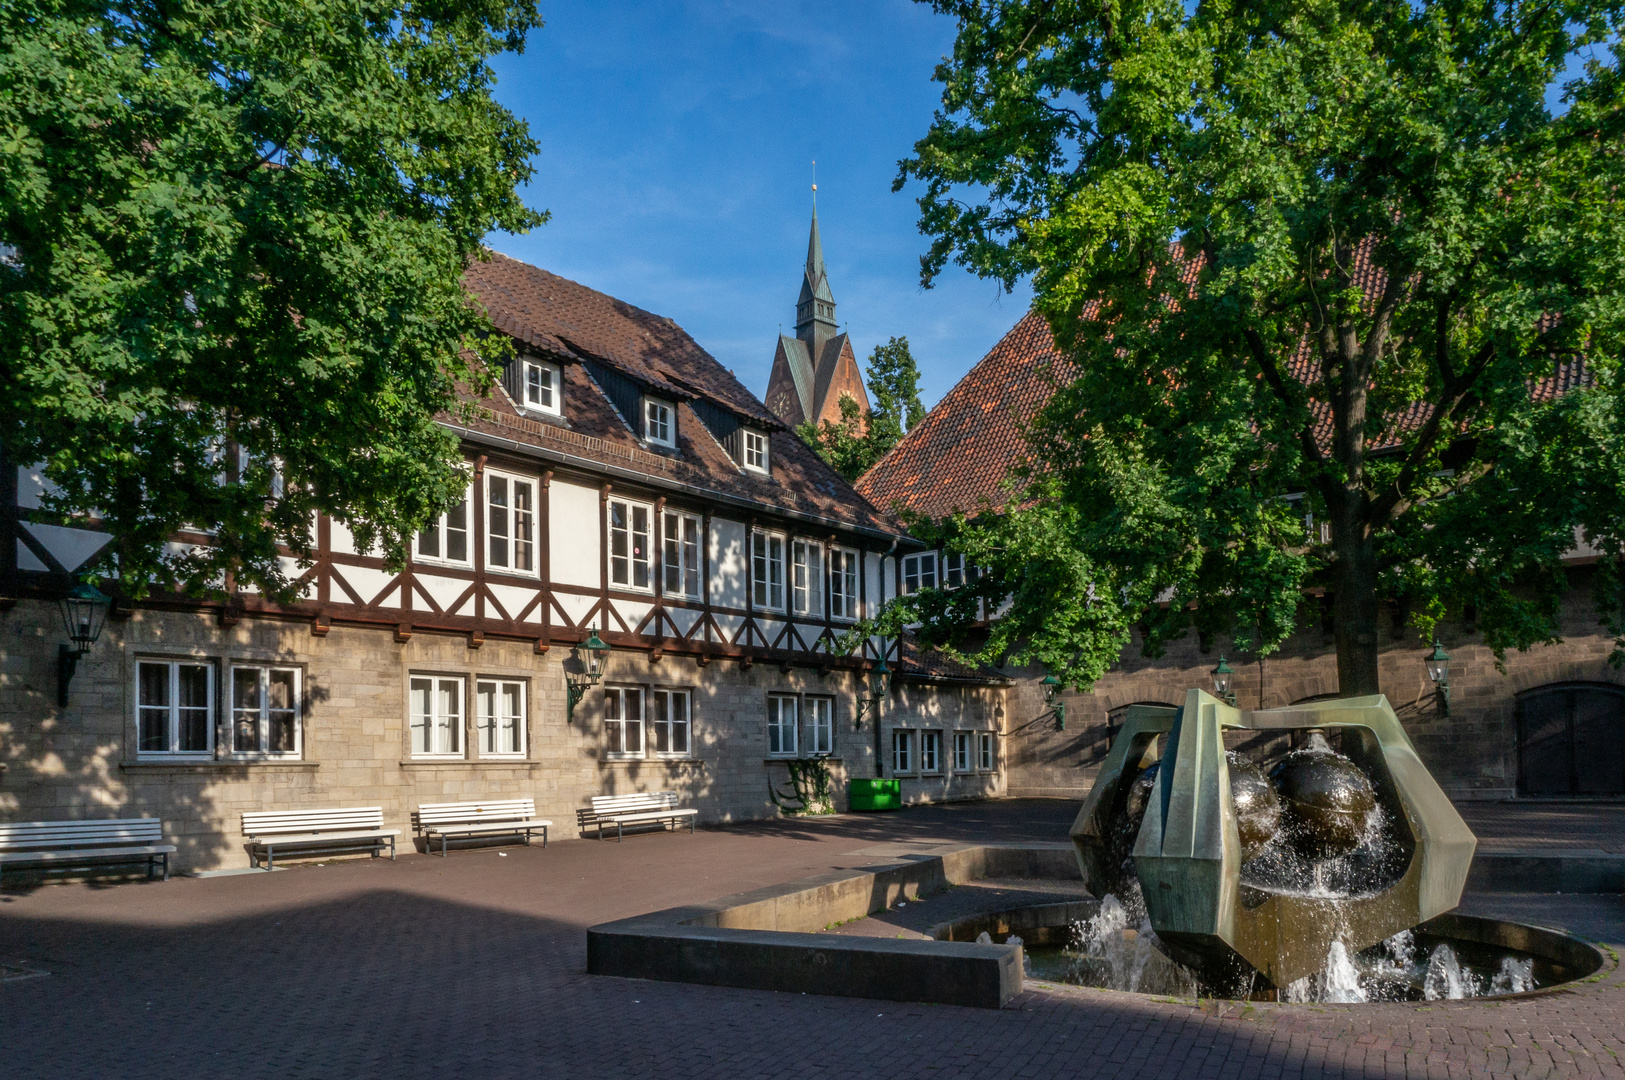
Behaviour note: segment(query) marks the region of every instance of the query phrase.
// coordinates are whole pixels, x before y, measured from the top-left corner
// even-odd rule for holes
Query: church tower
[[[867,418],[871,407],[848,335],[840,332],[836,317],[836,304],[827,277],[817,215],[815,195],[804,276],[796,306],[795,336],[779,335],[765,403],[792,428],[806,421],[840,423],[842,397],[850,397],[858,404],[860,416]]]

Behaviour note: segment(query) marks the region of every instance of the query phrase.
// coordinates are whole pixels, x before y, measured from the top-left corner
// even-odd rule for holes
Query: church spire
[[[798,337],[826,339],[836,333],[835,302],[828,282],[819,229],[816,202],[816,183],[813,183],[812,215],[803,285],[797,302],[795,331]]]

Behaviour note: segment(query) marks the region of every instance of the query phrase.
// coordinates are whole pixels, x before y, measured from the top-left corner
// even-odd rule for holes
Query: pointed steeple
[[[796,335],[805,339],[826,338],[836,333],[835,302],[828,283],[817,217],[815,189],[807,257],[802,288],[797,303]]]

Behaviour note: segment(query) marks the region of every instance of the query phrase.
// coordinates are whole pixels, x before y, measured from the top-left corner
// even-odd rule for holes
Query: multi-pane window
[[[968,579],[966,575],[963,553],[945,552],[942,557],[942,572],[943,586],[948,589],[958,588],[966,583]]]
[[[994,767],[994,738],[991,732],[980,732],[978,736],[978,767],[983,771],[992,771]]]
[[[523,364],[522,405],[528,410],[557,415],[561,413],[562,398],[560,370],[558,366],[550,363],[526,359]]]
[[[953,768],[955,772],[971,772],[973,756],[973,732],[957,731],[954,735],[954,753]]]
[[[698,598],[700,594],[701,568],[701,549],[700,544],[701,520],[698,516],[668,511],[664,516],[662,529],[663,543],[664,591],[668,594]]]
[[[806,732],[807,752],[812,755],[826,755],[833,752],[833,698],[808,696],[804,700],[806,723]]]
[[[465,493],[464,499],[432,521],[419,535],[416,547],[416,557],[421,561],[463,564],[470,563],[469,523],[469,501]]]
[[[607,687],[604,692],[605,754],[612,758],[640,758],[644,756],[643,724],[644,726],[643,689],[635,687]]]
[[[411,697],[411,721],[410,725],[412,753],[416,756],[461,756],[463,678],[414,676],[410,679]]]
[[[492,568],[530,574],[535,572],[535,481],[493,473],[487,473],[487,530],[488,548],[487,565]]]
[[[793,695],[769,695],[767,728],[768,738],[768,751],[770,756],[795,757],[798,751],[798,729],[799,699]]]
[[[903,595],[911,594],[926,588],[934,588],[937,582],[935,553],[928,552],[907,556],[903,560]]]
[[[817,542],[797,540],[792,543],[791,591],[792,609],[797,615],[821,616],[823,608],[823,549]]]
[[[937,773],[941,771],[941,732],[932,730],[920,732],[920,772],[925,773]]]
[[[651,692],[651,736],[655,754],[664,757],[688,757],[691,753],[691,738],[690,697],[688,691],[657,689]]]
[[[232,725],[232,749],[234,753],[296,756],[300,749],[300,702],[298,669],[289,668],[233,665],[231,673]]]
[[[141,661],[138,665],[137,722],[138,726],[138,754],[208,754],[212,751],[213,729],[213,668],[212,664],[178,661]]]
[[[859,616],[858,553],[849,549],[831,548],[829,555],[830,611],[832,618],[843,619],[855,619]]]
[[[673,410],[669,404],[652,399],[644,399],[645,415],[644,435],[648,441],[673,448],[675,443]]]
[[[478,751],[481,756],[518,756],[524,754],[525,712],[525,684],[521,681],[479,679],[476,683],[476,727],[478,735]]]
[[[914,733],[910,731],[894,731],[892,739],[893,761],[893,771],[897,774],[907,774],[913,772],[913,739]]]
[[[652,589],[652,552],[651,539],[652,507],[611,498],[608,503],[610,546],[610,577],[613,584],[626,588],[645,590]]]
[[[767,434],[743,427],[741,434],[743,445],[743,463],[746,468],[764,473],[769,471],[769,442]]]
[[[753,603],[756,607],[772,610],[783,610],[785,605],[785,537],[781,534],[757,531],[751,534],[751,552]]]

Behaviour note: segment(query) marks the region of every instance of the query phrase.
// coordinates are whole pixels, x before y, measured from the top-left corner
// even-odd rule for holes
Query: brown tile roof
[[[521,415],[499,386],[482,404],[492,417],[468,423],[467,428],[576,458],[638,472],[657,485],[680,484],[752,502],[764,508],[814,516],[840,525],[894,536],[903,533],[896,521],[877,511],[773,416],[743,385],[672,320],[493,251],[488,260],[473,264],[465,274],[465,286],[484,304],[495,326],[531,350],[562,361],[565,424],[550,423]],[[583,357],[614,370],[677,401],[677,453],[653,452],[636,436],[592,378]],[[772,476],[762,477],[743,471],[712,436],[689,402],[704,401],[770,432]]]

